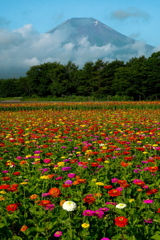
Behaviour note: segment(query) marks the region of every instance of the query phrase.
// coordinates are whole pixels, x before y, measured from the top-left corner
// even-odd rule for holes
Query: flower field
[[[160,240],[160,110],[160,102],[144,102],[139,103],[129,102],[105,103],[81,103],[27,104],[0,104],[0,215],[0,240],[50,240],[54,239],[71,240]]]

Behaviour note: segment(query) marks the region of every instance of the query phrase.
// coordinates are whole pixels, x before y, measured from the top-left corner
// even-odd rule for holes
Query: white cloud
[[[139,56],[145,54],[144,44],[138,42],[132,45],[128,45],[127,47],[123,48],[118,48],[111,44],[100,47],[96,45],[91,45],[89,41],[87,36],[83,36],[76,41],[67,42],[68,37],[70,33],[70,28],[62,30],[57,30],[52,34],[46,33],[40,34],[34,30],[31,24],[27,24],[22,27],[11,32],[5,29],[0,29],[0,78],[9,78],[14,76],[17,77],[24,76],[31,66],[36,65],[42,64],[46,62],[60,62],[65,65],[70,60],[81,67],[88,61],[95,61],[99,58],[104,59],[104,61],[112,61],[116,59],[125,60],[129,60],[132,56],[129,54],[127,54],[127,50],[131,49],[136,50]]]

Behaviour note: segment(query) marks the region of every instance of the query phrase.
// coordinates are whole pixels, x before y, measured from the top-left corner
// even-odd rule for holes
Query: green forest
[[[5,79],[0,79],[0,94],[1,98],[14,97],[34,97],[36,96],[44,98],[46,97],[50,98],[54,97],[61,98],[68,96],[76,96],[93,97],[96,99],[109,100],[115,96],[123,96],[125,100],[160,100],[160,52],[156,52],[147,58],[144,56],[132,58],[127,62],[117,60],[110,62],[105,62],[99,59],[95,62],[86,62],[81,69],[70,60],[65,66],[58,62],[49,63],[50,62],[35,66],[32,66],[26,73],[25,77]]]

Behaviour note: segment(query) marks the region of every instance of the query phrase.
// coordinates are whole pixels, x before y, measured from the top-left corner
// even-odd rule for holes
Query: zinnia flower
[[[59,197],[61,193],[61,191],[57,188],[52,188],[49,190],[49,194],[53,196],[51,197]]]
[[[116,208],[121,209],[125,208],[126,206],[126,204],[122,203],[120,203],[116,205]]]
[[[87,223],[83,223],[81,226],[84,228],[87,228],[91,225]]]
[[[121,195],[121,192],[120,191],[116,189],[113,189],[109,191],[108,190],[108,194],[113,197],[116,197]]]
[[[128,219],[123,216],[120,216],[114,219],[115,225],[121,227],[125,227],[128,223]]]
[[[11,204],[6,207],[6,210],[9,212],[13,212],[17,210],[19,205],[21,204],[18,203],[14,203],[16,204]]]
[[[147,219],[149,220],[144,220],[145,223],[153,223],[153,220],[151,219]]]
[[[76,203],[72,201],[67,201],[63,203],[62,208],[67,211],[74,211],[77,207]]]
[[[147,199],[149,200],[144,200],[143,203],[153,203],[155,201],[151,200]]]
[[[92,204],[97,200],[92,196],[86,196],[83,200],[83,201],[89,203],[87,204]]]
[[[59,237],[63,234],[62,233],[61,231],[57,231],[54,233],[54,237]]]
[[[25,232],[28,228],[28,226],[24,225],[23,225],[20,230],[20,231]]]
[[[100,240],[111,240],[108,238],[103,238]]]
[[[94,215],[94,211],[92,210],[84,210],[82,214],[84,216],[93,216]]]

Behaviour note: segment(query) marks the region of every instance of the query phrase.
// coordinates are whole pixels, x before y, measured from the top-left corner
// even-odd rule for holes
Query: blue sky
[[[24,51],[25,59],[21,49],[28,45],[30,40],[32,40],[32,45],[34,45],[33,39],[39,39],[38,36],[44,37],[43,42],[45,41],[46,37],[43,33],[45,33],[68,19],[78,17],[92,17],[107,25],[117,31],[125,35],[153,46],[159,49],[160,43],[160,33],[159,29],[160,19],[160,0],[92,0],[0,0],[0,62],[3,69],[0,68],[3,72],[10,68],[13,70],[18,62],[18,58],[20,62],[25,62],[21,65],[21,69],[25,70],[33,64],[39,64],[51,59],[49,58],[51,57],[42,59],[42,56],[38,58],[36,54],[27,56],[28,53]],[[11,64],[12,60],[17,57],[15,65]]]

